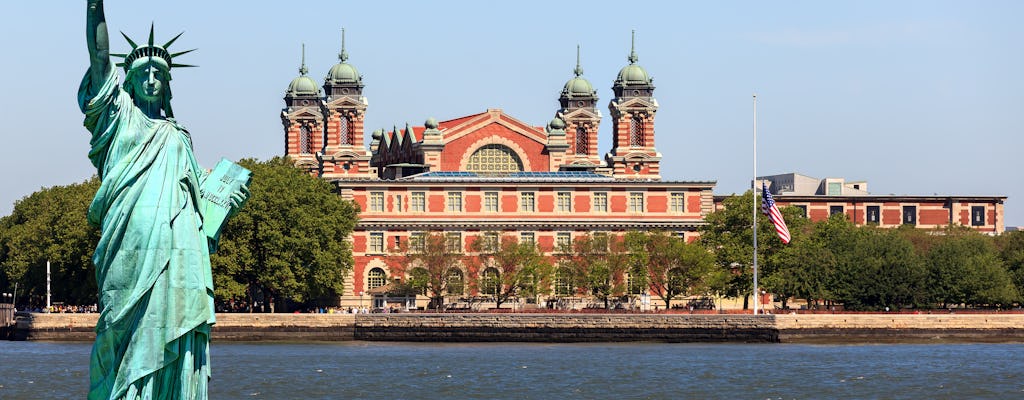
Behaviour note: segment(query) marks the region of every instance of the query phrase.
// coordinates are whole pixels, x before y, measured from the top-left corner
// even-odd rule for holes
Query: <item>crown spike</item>
[[[166,49],[174,43],[184,32],[184,31],[175,36],[163,45],[162,47]]]
[[[305,75],[307,74],[308,70],[305,64],[305,45],[303,42],[302,47],[302,52],[301,65],[299,70],[300,74],[304,76]]]
[[[110,56],[114,57],[123,58],[127,57],[127,54],[123,53],[111,53]]]
[[[170,55],[172,58],[180,56],[191,52],[196,50],[198,49],[189,49],[191,50],[181,51],[183,52],[171,53]]]
[[[149,35],[148,42],[148,46],[150,46],[150,47],[154,46],[154,26],[155,24],[151,22],[151,29]]]
[[[197,67],[199,66],[195,65],[182,64],[173,63],[169,66],[172,68],[184,68],[193,67]]]
[[[137,48],[138,46],[137,44],[122,31],[120,32],[124,38],[131,46],[133,50]]]
[[[637,54],[635,50],[635,30],[632,30],[631,45],[631,50],[630,55],[628,58],[631,64],[635,64],[638,60],[638,58]]]

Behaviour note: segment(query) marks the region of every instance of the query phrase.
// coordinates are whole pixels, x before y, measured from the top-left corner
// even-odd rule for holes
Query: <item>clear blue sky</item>
[[[497,108],[533,125],[545,125],[556,112],[558,92],[573,73],[576,44],[582,45],[584,75],[597,89],[606,119],[601,127],[600,153],[610,150],[607,104],[616,72],[627,63],[631,29],[636,29],[639,63],[653,76],[660,107],[656,122],[656,145],[663,154],[663,177],[674,180],[717,180],[716,194],[743,192],[751,179],[751,93],[758,93],[759,174],[790,173],[868,181],[873,194],[909,194],[1006,195],[1006,226],[1024,226],[1024,134],[1024,50],[1024,1],[827,1],[631,2],[481,1],[440,2],[260,1],[251,2],[107,0],[107,17],[115,53],[127,47],[117,30],[143,41],[153,20],[159,41],[185,30],[172,49],[199,48],[179,61],[202,67],[173,70],[174,109],[179,121],[190,129],[200,162],[210,167],[222,156],[268,158],[283,153],[283,132],[280,117],[285,87],[298,73],[301,43],[306,43],[309,74],[319,82],[338,58],[341,27],[346,28],[349,61],[363,73],[368,101],[367,130],[422,122],[430,116],[443,120]],[[8,1],[0,31],[3,46],[0,168],[0,215],[8,215],[15,201],[40,188],[82,181],[95,172],[87,158],[88,138],[74,95],[89,61],[84,37],[85,1]]]

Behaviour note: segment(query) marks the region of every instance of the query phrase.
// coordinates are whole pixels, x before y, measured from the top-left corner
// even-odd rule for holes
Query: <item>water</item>
[[[214,377],[210,384],[210,399],[713,399],[814,399],[847,398],[894,399],[986,399],[1024,398],[1024,344],[896,344],[872,345],[738,344],[673,344],[651,343],[613,344],[437,344],[344,342],[338,343],[266,344],[215,343],[212,350]],[[0,342],[0,399],[49,399],[84,398],[88,383],[89,343]]]

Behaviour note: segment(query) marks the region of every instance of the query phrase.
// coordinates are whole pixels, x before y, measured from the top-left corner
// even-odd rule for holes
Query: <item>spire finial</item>
[[[637,54],[635,50],[635,30],[632,30],[631,47],[631,52],[629,57],[628,58],[631,64],[635,64],[638,60],[638,58]]]
[[[343,63],[347,61],[348,57],[348,55],[345,49],[345,28],[342,28],[342,44],[341,51],[339,54],[339,60]]]
[[[580,76],[583,74],[583,70],[581,66],[580,59],[580,46],[578,43],[577,48],[577,62],[576,67],[574,70],[574,72],[576,76]]]
[[[302,59],[301,66],[299,70],[300,74],[304,76],[305,75],[307,74],[308,70],[305,64],[305,46],[303,42],[302,47]]]

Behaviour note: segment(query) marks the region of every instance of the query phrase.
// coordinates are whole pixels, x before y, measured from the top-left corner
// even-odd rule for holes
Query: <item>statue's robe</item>
[[[99,290],[100,315],[96,327],[96,339],[91,354],[89,399],[206,399],[210,370],[208,349],[210,326],[214,323],[213,290],[208,240],[202,229],[202,217],[199,210],[199,185],[205,175],[197,164],[188,132],[172,120],[150,118],[134,105],[132,98],[120,87],[115,69],[111,70],[103,82],[95,82],[88,71],[78,91],[79,104],[85,115],[85,125],[92,134],[89,157],[97,169],[102,184],[88,210],[88,221],[100,227],[101,236],[93,258]]]

